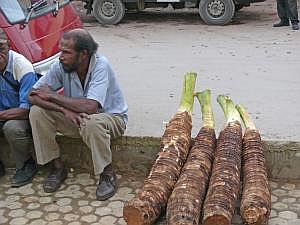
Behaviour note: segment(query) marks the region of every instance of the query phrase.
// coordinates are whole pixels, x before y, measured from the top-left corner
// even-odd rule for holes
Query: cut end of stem
[[[241,122],[241,119],[239,113],[235,107],[234,103],[233,102],[229,96],[221,95],[220,94],[217,98],[217,101],[220,105],[223,111],[226,118],[227,122],[228,123],[236,121]]]
[[[208,127],[214,129],[215,129],[215,124],[213,112],[211,102],[211,91],[207,89],[207,90],[200,92],[198,92],[195,94],[201,106],[202,115],[203,125],[204,127]]]
[[[238,111],[243,121],[245,126],[247,129],[256,130],[255,124],[254,123],[250,116],[246,110],[242,105],[238,104],[235,107]]]
[[[191,115],[192,113],[194,101],[194,93],[196,80],[197,74],[194,72],[189,72],[184,75],[184,78],[183,89],[180,104],[178,111],[179,112],[187,112]]]

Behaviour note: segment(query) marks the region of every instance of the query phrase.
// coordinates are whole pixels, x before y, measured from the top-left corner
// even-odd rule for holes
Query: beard
[[[62,63],[61,64],[65,72],[70,73],[76,71],[78,67],[78,63],[75,63],[71,65],[67,65]]]

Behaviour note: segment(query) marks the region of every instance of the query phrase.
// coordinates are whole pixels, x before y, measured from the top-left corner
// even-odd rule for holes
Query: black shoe
[[[3,163],[2,162],[1,160],[0,162],[0,177],[1,177],[5,175],[5,168]]]
[[[285,26],[289,26],[289,21],[287,21],[281,20],[279,23],[273,24],[273,27],[280,27]]]
[[[24,166],[20,169],[17,169],[15,174],[12,179],[11,184],[12,187],[20,187],[25,185],[29,183],[31,183],[32,180],[37,171],[37,165],[35,161],[31,158],[30,159],[26,161]]]
[[[108,165],[100,176],[99,184],[98,184],[96,192],[96,196],[97,200],[104,201],[110,198],[116,193],[117,189],[117,178],[115,174],[112,169],[111,165]]]
[[[292,25],[292,29],[295,30],[299,30],[299,26],[298,23],[293,23]]]
[[[60,168],[53,168],[48,176],[45,180],[43,184],[43,186],[44,192],[49,193],[51,193],[57,191],[60,187],[61,185],[67,177],[68,173],[67,169],[64,167]]]

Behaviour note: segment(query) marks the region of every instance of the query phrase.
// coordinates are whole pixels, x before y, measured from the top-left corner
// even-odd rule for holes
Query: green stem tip
[[[233,102],[229,96],[221,95],[220,94],[217,98],[217,101],[220,105],[223,111],[226,118],[227,122],[228,123],[236,121],[241,122],[241,119],[239,113],[235,107],[234,103]]]
[[[215,129],[215,123],[214,116],[211,103],[211,91],[207,89],[208,90],[203,90],[205,91],[195,93],[196,96],[201,106],[202,115],[203,125],[205,127],[209,127],[213,129]]]
[[[179,112],[187,112],[191,115],[192,113],[194,101],[194,93],[196,80],[197,74],[194,72],[189,72],[184,75],[184,78],[183,89],[180,104],[178,111]]]
[[[242,105],[238,104],[235,107],[238,111],[243,121],[245,126],[247,129],[256,130],[255,124],[254,123],[250,116],[246,110]]]

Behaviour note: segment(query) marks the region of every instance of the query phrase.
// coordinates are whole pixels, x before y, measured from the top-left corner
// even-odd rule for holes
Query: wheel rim
[[[116,11],[116,7],[113,2],[109,1],[105,1],[102,6],[101,9],[101,10],[104,16],[105,15],[107,17],[113,17],[115,15]]]
[[[224,15],[225,11],[225,6],[223,2],[219,0],[215,0],[211,2],[207,5],[207,10],[210,16],[214,17],[215,18],[222,17],[220,16]]]

